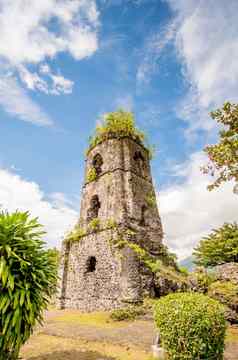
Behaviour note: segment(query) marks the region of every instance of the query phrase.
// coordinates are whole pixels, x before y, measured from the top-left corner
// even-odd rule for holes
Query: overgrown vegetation
[[[76,225],[72,231],[68,233],[64,240],[64,243],[71,243],[79,240],[86,235],[86,231],[85,230],[81,228],[79,224],[76,224]]]
[[[223,360],[224,345],[226,326],[226,322],[224,316],[224,307],[216,301],[202,294],[190,293],[178,293],[167,295],[159,300],[155,308],[155,321],[160,333],[162,345],[166,350],[170,360],[191,360],[198,359]]]
[[[218,300],[223,304],[227,306],[233,310],[238,311],[238,285],[230,281],[217,281],[212,283],[209,287],[208,291],[208,295],[213,298]]]
[[[90,168],[88,171],[86,178],[87,183],[88,182],[92,182],[96,180],[97,178],[97,173],[95,168]]]
[[[208,270],[203,267],[197,267],[195,271],[192,274],[192,278],[191,280],[193,284],[193,290],[202,293],[206,294],[208,291],[209,287],[216,279],[215,273],[210,271],[209,273]]]
[[[211,190],[218,187],[223,183],[233,180],[236,184],[233,191],[238,192],[238,104],[231,104],[230,102],[226,102],[221,109],[219,109],[211,113],[211,117],[224,127],[219,131],[220,137],[218,144],[207,146],[204,151],[207,153],[209,159],[209,163],[205,166],[202,169],[204,173],[207,173],[216,178],[212,184],[208,186],[208,189]]]
[[[117,309],[113,310],[110,314],[111,319],[115,321],[122,321],[127,320],[129,321],[134,320],[139,316],[141,316],[145,314],[145,310],[142,306],[138,306],[134,305],[135,306],[130,306],[126,308]]]
[[[106,227],[110,229],[115,229],[117,226],[117,222],[113,219],[108,219],[106,223]]]
[[[44,249],[44,243],[41,239],[44,233],[41,226],[36,219],[30,219],[29,214],[17,212],[10,214],[6,212],[1,212],[0,217],[0,321],[0,360],[13,360],[17,359],[21,345],[24,344],[31,334],[36,323],[43,321],[43,311],[46,309],[51,297],[55,290],[57,277],[57,268],[55,258],[50,252]]]
[[[194,249],[195,263],[205,267],[214,266],[229,262],[238,262],[238,227],[237,223],[225,223],[221,228],[213,230],[208,236],[203,238],[200,242],[198,246]]]
[[[144,133],[137,129],[135,125],[135,120],[133,112],[128,112],[121,109],[117,110],[117,111],[105,114],[104,117],[103,122],[99,125],[96,128],[94,136],[90,137],[90,143],[89,150],[101,142],[108,139],[113,138],[120,138],[128,136],[137,142],[143,145],[144,143],[145,137]]]
[[[156,197],[153,191],[152,191],[148,193],[146,197],[146,202],[148,207],[155,208],[156,208],[157,204]]]
[[[100,224],[100,220],[99,218],[95,218],[93,219],[89,222],[88,227],[90,230],[94,232],[95,231],[99,230]]]
[[[158,288],[162,287],[160,283],[161,279],[163,279],[163,286],[165,281],[168,288],[168,293],[171,289],[171,291],[186,290],[188,283],[187,274],[179,271],[179,267],[176,265],[175,258],[174,254],[171,254],[165,246],[161,244],[161,249],[159,257],[156,258],[149,254],[149,252],[136,243],[126,240],[122,237],[115,240],[111,239],[111,245],[113,245],[119,249],[123,249],[124,247],[128,247],[135,252],[138,257],[144,264],[155,276],[155,283],[157,283]],[[135,234],[133,231],[131,235]],[[128,236],[128,233],[124,234]]]

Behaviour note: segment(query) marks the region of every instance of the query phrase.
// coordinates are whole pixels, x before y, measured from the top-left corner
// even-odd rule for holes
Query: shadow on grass
[[[42,355],[31,357],[30,356],[29,360],[115,360],[115,358],[107,357],[104,355],[97,352],[89,351],[80,351],[72,350],[70,351],[56,351]]]

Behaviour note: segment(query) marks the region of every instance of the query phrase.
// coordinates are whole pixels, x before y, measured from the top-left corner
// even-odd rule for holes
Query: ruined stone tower
[[[144,249],[155,258],[160,252],[162,244],[162,228],[155,197],[151,174],[148,150],[140,143],[134,140],[129,136],[117,137],[111,136],[91,148],[87,155],[86,164],[85,179],[82,191],[80,216],[77,226],[76,238],[72,241],[65,241],[63,245],[61,269],[61,292],[59,301],[61,308],[76,308],[83,311],[106,310],[125,306],[125,304],[140,302],[145,294],[153,294],[153,275],[144,265],[139,258],[137,250]],[[135,249],[129,245],[134,244]]]

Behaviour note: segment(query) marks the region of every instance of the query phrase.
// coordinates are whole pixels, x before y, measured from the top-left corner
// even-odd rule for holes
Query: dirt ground
[[[152,320],[138,320],[131,322],[113,322],[109,317],[109,313],[102,313],[82,314],[76,311],[59,311],[53,310],[46,313],[45,327],[37,329],[35,333],[24,347],[21,354],[23,360],[29,360],[153,360],[150,351],[152,342],[155,335],[155,328]],[[227,337],[226,346],[225,360],[238,360],[238,328],[233,327],[229,329]]]

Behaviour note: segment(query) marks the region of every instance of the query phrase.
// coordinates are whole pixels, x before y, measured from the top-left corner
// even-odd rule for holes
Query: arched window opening
[[[142,173],[145,166],[145,160],[141,152],[140,151],[136,151],[133,158],[135,162],[139,172]]]
[[[96,172],[97,176],[101,174],[102,170],[103,161],[102,157],[99,153],[94,156],[92,161],[92,165]]]
[[[144,204],[141,208],[141,215],[140,224],[141,226],[145,226],[146,224],[146,216],[147,206],[145,205]]]
[[[140,161],[144,162],[145,160],[141,152],[140,151],[136,151],[133,158],[134,158],[135,161]]]
[[[88,258],[86,265],[86,273],[94,272],[96,270],[96,266],[97,262],[96,257],[92,256]]]
[[[98,217],[99,210],[101,206],[98,195],[95,195],[91,198],[90,203],[90,207],[87,212],[87,220],[90,221],[93,219]]]
[[[93,196],[90,201],[90,208],[88,209],[87,216],[87,220],[90,221],[98,217],[99,210],[101,206],[98,195],[93,195]]]

